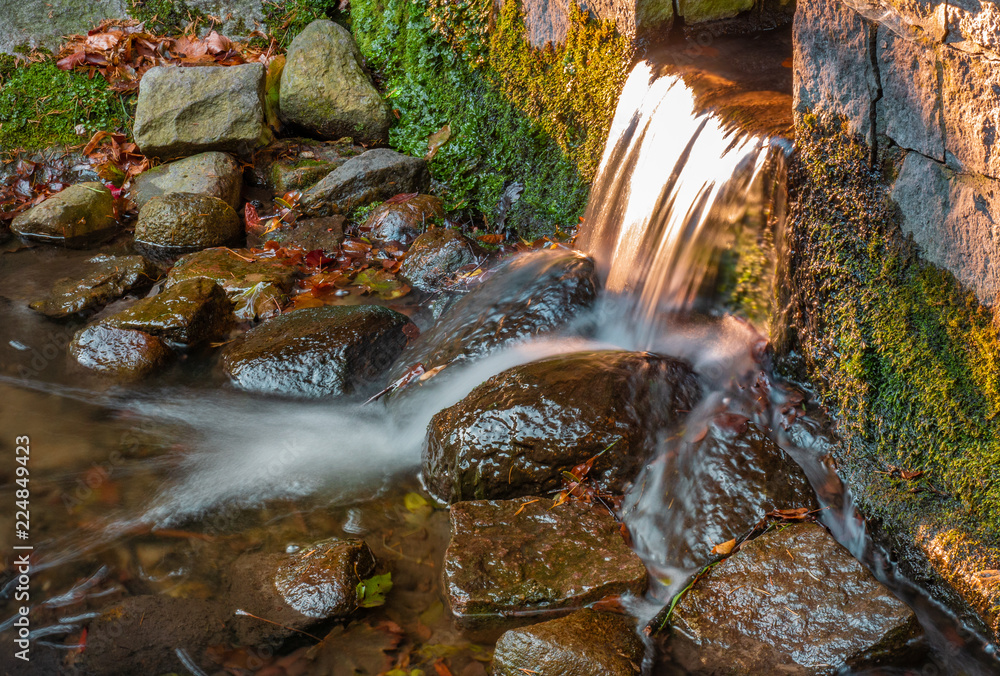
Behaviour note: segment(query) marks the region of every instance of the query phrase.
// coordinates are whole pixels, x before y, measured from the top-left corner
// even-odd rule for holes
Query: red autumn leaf
[[[57,61],[56,66],[60,69],[68,71],[84,63],[86,58],[86,53],[83,51],[78,51]]]
[[[305,262],[309,267],[320,268],[334,261],[334,258],[326,256],[321,249],[317,249],[308,252],[305,257]]]
[[[420,193],[405,193],[403,194],[398,194],[391,197],[385,201],[385,204],[392,204],[403,203],[417,197]]]

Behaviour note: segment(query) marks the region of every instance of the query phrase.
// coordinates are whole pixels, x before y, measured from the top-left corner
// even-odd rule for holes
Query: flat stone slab
[[[445,588],[458,626],[471,629],[508,625],[520,619],[569,612],[609,596],[644,593],[646,585],[646,570],[641,560],[629,548],[620,534],[620,525],[603,506],[570,501],[553,508],[551,498],[522,498],[513,500],[460,502],[451,506],[451,541],[443,558]]]
[[[56,282],[48,296],[30,303],[32,309],[53,319],[67,319],[79,313],[98,308],[130,292],[150,287],[162,274],[157,268],[141,256],[116,256],[100,255],[90,259],[92,271],[80,279],[64,279]]]
[[[155,167],[144,172],[135,179],[131,196],[137,207],[141,209],[150,199],[170,193],[191,193],[207,195],[223,200],[235,210],[239,209],[242,180],[242,169],[237,161],[227,153],[213,151],[195,155],[184,159]]]
[[[107,187],[97,182],[87,182],[70,186],[17,216],[11,224],[11,230],[26,241],[65,246],[71,248],[85,248],[111,236],[119,228],[114,213],[114,199]]]
[[[326,176],[302,195],[300,205],[305,213],[321,216],[348,212],[357,207],[386,200],[395,195],[403,193],[426,192],[430,184],[430,175],[426,160],[405,155],[386,148],[377,148],[352,158]]]
[[[677,604],[671,621],[674,631],[671,641],[673,657],[692,674],[834,674],[840,666],[857,666],[900,649],[918,630],[914,613],[884,587],[821,527],[814,524],[794,524],[744,544],[738,552],[710,570]]]

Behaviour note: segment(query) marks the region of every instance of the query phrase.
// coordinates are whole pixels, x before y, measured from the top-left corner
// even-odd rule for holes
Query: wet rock
[[[171,193],[191,193],[211,196],[220,199],[228,204],[235,210],[239,209],[242,178],[242,170],[239,164],[231,155],[220,152],[206,152],[167,164],[155,167],[139,175],[135,180],[131,195],[132,199],[140,209],[152,198]]]
[[[303,194],[299,206],[306,212],[321,216],[336,213],[346,213],[357,207],[385,200],[399,193],[425,192],[429,188],[430,176],[426,160],[404,155],[388,149],[381,148],[368,151],[348,161],[325,177]]]
[[[141,379],[158,370],[168,362],[172,355],[172,351],[162,339],[137,330],[123,329],[96,323],[79,331],[70,345],[70,352],[77,362],[87,369],[107,375],[123,379]]]
[[[72,248],[83,248],[101,241],[114,234],[118,227],[114,212],[114,200],[110,192],[102,183],[88,182],[71,186],[15,217],[10,229],[24,240],[43,243],[60,245]]]
[[[386,242],[393,241],[408,245],[437,221],[444,218],[445,214],[442,201],[438,198],[430,195],[419,195],[402,201],[388,202],[376,208],[369,217],[364,225],[370,229],[369,233],[372,238]]]
[[[288,49],[280,84],[280,114],[284,122],[307,130],[323,138],[335,139],[347,136],[361,142],[386,141],[391,119],[388,107],[362,67],[362,58],[353,37],[345,28],[329,20],[315,20],[295,37]]]
[[[510,630],[503,634],[495,646],[492,672],[494,676],[522,676],[527,673],[545,676],[639,676],[645,651],[643,643],[637,634],[635,621],[628,617],[612,613],[583,609],[563,618],[548,621],[528,627]]]
[[[445,587],[457,624],[465,628],[476,629],[508,624],[514,619],[566,613],[609,596],[628,593],[641,594],[646,587],[646,571],[641,561],[624,542],[617,522],[602,505],[593,506],[578,502],[568,502],[553,508],[550,499],[523,498],[514,500],[460,502],[451,506],[451,541],[446,551],[443,565]]]
[[[750,673],[833,674],[846,665],[858,665],[869,659],[898,650],[918,630],[913,612],[878,583],[871,574],[819,525],[797,523],[744,544],[738,552],[709,571],[678,603],[671,621],[674,631],[671,642],[674,659],[692,674],[746,674]]]
[[[167,260],[188,253],[206,248],[232,244],[240,238],[243,228],[235,211],[224,201],[215,197],[190,193],[172,193],[151,198],[139,212],[134,234],[136,248],[144,255],[154,260]]]
[[[306,251],[321,250],[329,252],[338,248],[344,237],[343,230],[346,220],[343,215],[298,220],[292,225],[284,225],[263,235],[248,236],[248,245],[258,247],[262,246],[269,241],[273,241],[287,248],[298,248]]]
[[[299,397],[317,397],[348,394],[382,374],[404,347],[407,339],[403,329],[411,324],[405,316],[382,306],[363,305],[359,306],[328,306],[298,310],[284,314],[252,329],[230,345],[224,357],[224,367],[234,384],[248,391]]]
[[[224,151],[247,157],[266,135],[264,123],[264,67],[259,62],[225,67],[155,67],[146,72],[141,80],[134,127],[135,140],[145,155],[167,158],[184,157],[207,151]]]
[[[251,554],[242,556],[233,563],[228,576],[228,599],[231,606],[289,627],[300,630],[325,619],[346,617],[357,609],[357,584],[375,573],[377,563],[368,545],[360,539],[331,539],[313,544],[296,554]],[[239,642],[248,645],[258,644],[270,638],[284,638],[293,634],[290,630],[244,616],[235,618],[232,623]]]
[[[104,319],[102,323],[112,327],[141,331],[173,343],[192,345],[207,339],[224,334],[231,326],[233,319],[233,305],[222,288],[209,279],[195,278],[177,284],[152,297],[141,300],[123,311]]]
[[[674,426],[681,417],[676,411],[689,411],[699,397],[699,386],[691,369],[681,361],[645,353],[598,351],[556,357],[512,368],[484,382],[460,402],[437,413],[430,421],[423,458],[423,477],[428,490],[444,501],[510,497],[545,493],[563,485],[562,473],[608,449],[596,460],[588,476],[614,491],[620,491],[639,471],[654,446],[656,431]]]
[[[101,612],[100,616],[91,621],[88,628],[86,649],[82,655],[86,672],[98,675],[188,673],[191,669],[179,658],[179,652],[209,672],[218,666],[204,656],[207,646],[227,643],[230,639],[216,605],[210,601],[162,596],[132,596]]]
[[[330,142],[301,138],[278,139],[255,153],[251,176],[255,184],[272,189],[280,195],[290,190],[303,190],[311,186],[351,158],[365,152],[365,148],[355,144],[348,138]]]
[[[245,250],[231,250],[224,248],[213,248],[190,254],[180,258],[170,272],[165,285],[168,289],[184,281],[201,278],[213,281],[224,289],[228,298],[234,303],[236,317],[248,320],[271,314],[283,306],[293,282],[295,270],[280,261],[272,259],[249,259]]]
[[[656,468],[657,479],[650,478],[636,508],[627,504],[637,549],[649,551],[666,566],[693,569],[708,562],[713,547],[743,534],[760,521],[766,513],[776,509],[819,508],[814,491],[800,467],[756,426],[744,422],[738,431],[712,424],[704,438],[692,446],[674,453],[666,453]],[[661,485],[670,495],[655,493]]]
[[[741,13],[754,7],[754,0],[679,0],[677,7],[678,13],[684,20],[686,25],[690,25],[734,17]]]
[[[140,256],[114,256],[100,255],[89,260],[93,265],[91,272],[81,279],[65,279],[57,282],[47,297],[30,303],[32,309],[53,319],[66,319],[79,313],[98,308],[131,292],[146,289],[161,276],[160,270]]]
[[[454,275],[459,269],[475,260],[475,251],[471,242],[457,230],[450,228],[435,228],[417,237],[402,262],[399,273],[414,288],[430,293],[440,290],[443,283]]]
[[[424,333],[414,347],[403,354],[392,374],[393,381],[404,375],[412,365],[421,363],[428,369],[482,357],[529,337],[555,332],[594,304],[600,284],[592,259],[577,252],[563,250],[536,252],[514,258],[449,309],[433,329]]]

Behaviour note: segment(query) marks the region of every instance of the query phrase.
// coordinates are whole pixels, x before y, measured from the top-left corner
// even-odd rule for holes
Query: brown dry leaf
[[[1000,570],[983,570],[974,574],[975,576],[980,582],[990,586],[1000,585]]]
[[[441,148],[451,138],[451,130],[450,123],[446,123],[441,129],[430,136],[428,140],[428,150],[424,160],[429,161],[433,159]]]
[[[114,49],[120,43],[123,33],[117,32],[111,32],[94,34],[86,36],[85,44],[88,50],[99,51],[109,51]]]
[[[900,475],[902,479],[906,480],[910,480],[915,479],[923,475],[925,473],[922,471],[908,470],[900,470]]]
[[[771,514],[785,519],[796,520],[804,519],[811,510],[807,507],[783,510],[782,509],[774,510]]]
[[[731,554],[736,544],[735,538],[728,541],[715,545],[710,552],[714,555],[727,555]]]
[[[219,34],[213,29],[204,40],[204,42],[207,52],[214,55],[223,54],[233,49],[233,42],[228,38]]]
[[[356,676],[360,673],[372,676],[383,673],[392,667],[393,661],[388,653],[396,649],[402,639],[403,631],[398,625],[390,621],[383,621],[373,626],[363,622],[355,622],[347,627],[336,627],[319,644],[307,650],[306,657],[311,663],[308,668],[308,673],[327,676]]]

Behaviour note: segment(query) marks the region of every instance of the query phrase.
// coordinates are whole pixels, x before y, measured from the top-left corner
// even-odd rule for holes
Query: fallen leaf
[[[715,545],[710,552],[714,555],[730,555],[734,548],[735,548],[736,542],[735,538],[728,541]]]
[[[447,143],[451,136],[451,130],[450,123],[446,123],[443,127],[429,137],[428,142],[428,150],[424,160],[429,161],[433,159],[444,144]]]
[[[358,607],[369,608],[384,605],[385,601],[385,597],[392,588],[391,573],[384,573],[359,582],[356,588],[357,603]]]

